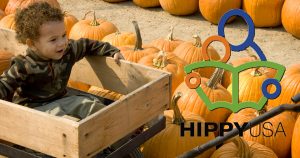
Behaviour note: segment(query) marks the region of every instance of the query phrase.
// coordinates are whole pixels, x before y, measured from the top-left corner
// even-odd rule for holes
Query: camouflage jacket
[[[81,39],[76,41],[70,39],[64,55],[61,59],[57,60],[45,60],[36,55],[32,50],[28,48],[24,57],[20,55],[14,58],[12,61],[11,67],[0,76],[0,99],[12,101],[12,102],[23,105],[32,107],[35,103],[39,103],[48,102],[56,99],[65,95],[67,83],[73,66],[76,62],[82,58],[87,55],[98,55],[111,56],[120,50],[107,43],[105,43],[87,39]]]

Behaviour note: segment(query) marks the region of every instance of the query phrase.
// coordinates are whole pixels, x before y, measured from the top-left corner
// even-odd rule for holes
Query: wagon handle
[[[223,136],[219,136],[212,140],[200,146],[198,146],[189,151],[186,152],[179,156],[178,158],[192,158],[197,156],[201,154],[207,150],[215,146],[219,145],[228,140],[238,135],[239,134],[239,130],[236,128],[234,128],[234,129]],[[243,130],[244,131],[245,131],[259,124],[260,123],[265,121],[285,111],[289,111],[300,112],[300,104],[284,104],[279,106],[278,106],[263,114],[255,118],[249,122]],[[295,96],[291,99],[295,102],[299,102],[300,100],[300,94],[299,94]]]
[[[298,94],[293,97],[292,96],[292,100],[295,104],[296,103],[300,102],[300,93]]]

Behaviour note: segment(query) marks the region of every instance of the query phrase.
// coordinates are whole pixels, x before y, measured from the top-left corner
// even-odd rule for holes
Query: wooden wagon
[[[161,71],[125,61],[121,61],[119,65],[115,63],[113,59],[109,57],[97,57],[93,56],[84,58],[74,66],[70,79],[117,92],[125,96],[92,115],[80,121],[75,121],[62,117],[53,116],[42,112],[6,101],[0,99],[0,139],[56,157],[63,157],[82,158],[91,157],[99,152],[127,135],[139,127],[160,115],[169,106],[170,90],[170,74],[163,71]],[[0,50],[6,50],[18,54],[22,54],[26,48],[24,45],[18,44],[15,38],[15,32],[4,29],[0,29]],[[123,152],[135,147],[164,128],[164,121],[162,118],[157,125],[150,133],[143,132],[144,135],[137,136],[134,144],[127,143],[127,149],[126,146],[120,149]],[[10,150],[10,152],[17,151],[11,147],[4,144],[0,144],[0,153]],[[9,152],[5,155],[11,156]],[[17,153],[22,155],[22,152]]]

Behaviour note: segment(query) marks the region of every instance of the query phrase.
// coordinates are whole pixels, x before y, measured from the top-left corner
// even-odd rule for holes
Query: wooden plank
[[[166,74],[159,78],[141,87],[109,106],[81,121],[79,127],[79,149],[80,157],[84,158],[86,157],[90,157],[128,134],[160,114],[164,113],[163,112],[169,104],[170,92],[170,75]]]
[[[55,116],[49,114],[25,107],[9,102],[0,99],[0,138],[7,141],[24,146],[37,151],[53,156],[58,157],[78,157],[78,127],[79,123],[71,120]]]
[[[86,56],[86,60],[82,60],[75,65],[72,70],[71,79],[99,87],[111,90],[121,94],[127,94],[156,78],[167,72],[165,72],[138,64],[127,61],[121,61],[119,66],[112,58],[108,57],[105,58],[96,56],[90,57],[91,56],[87,57]]]

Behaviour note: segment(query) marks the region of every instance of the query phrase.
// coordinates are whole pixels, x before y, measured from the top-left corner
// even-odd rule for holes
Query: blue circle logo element
[[[263,83],[261,88],[264,96],[269,99],[274,99],[278,97],[280,95],[281,91],[281,86],[279,82],[275,79],[266,79]],[[276,91],[274,93],[270,94],[267,89],[268,86],[272,84],[275,85],[276,89]]]
[[[259,56],[261,61],[267,61],[267,60],[264,54],[260,48],[254,41],[255,31],[255,27],[253,21],[249,15],[247,13],[240,9],[235,9],[229,11],[223,15],[218,25],[218,35],[224,37],[225,37],[225,30],[224,30],[226,22],[228,21],[228,19],[234,16],[239,16],[243,18],[247,24],[248,26],[248,36],[244,42],[242,44],[238,45],[234,45],[230,44],[231,50],[237,52],[242,51],[249,47],[253,48],[256,52],[258,56]]]

